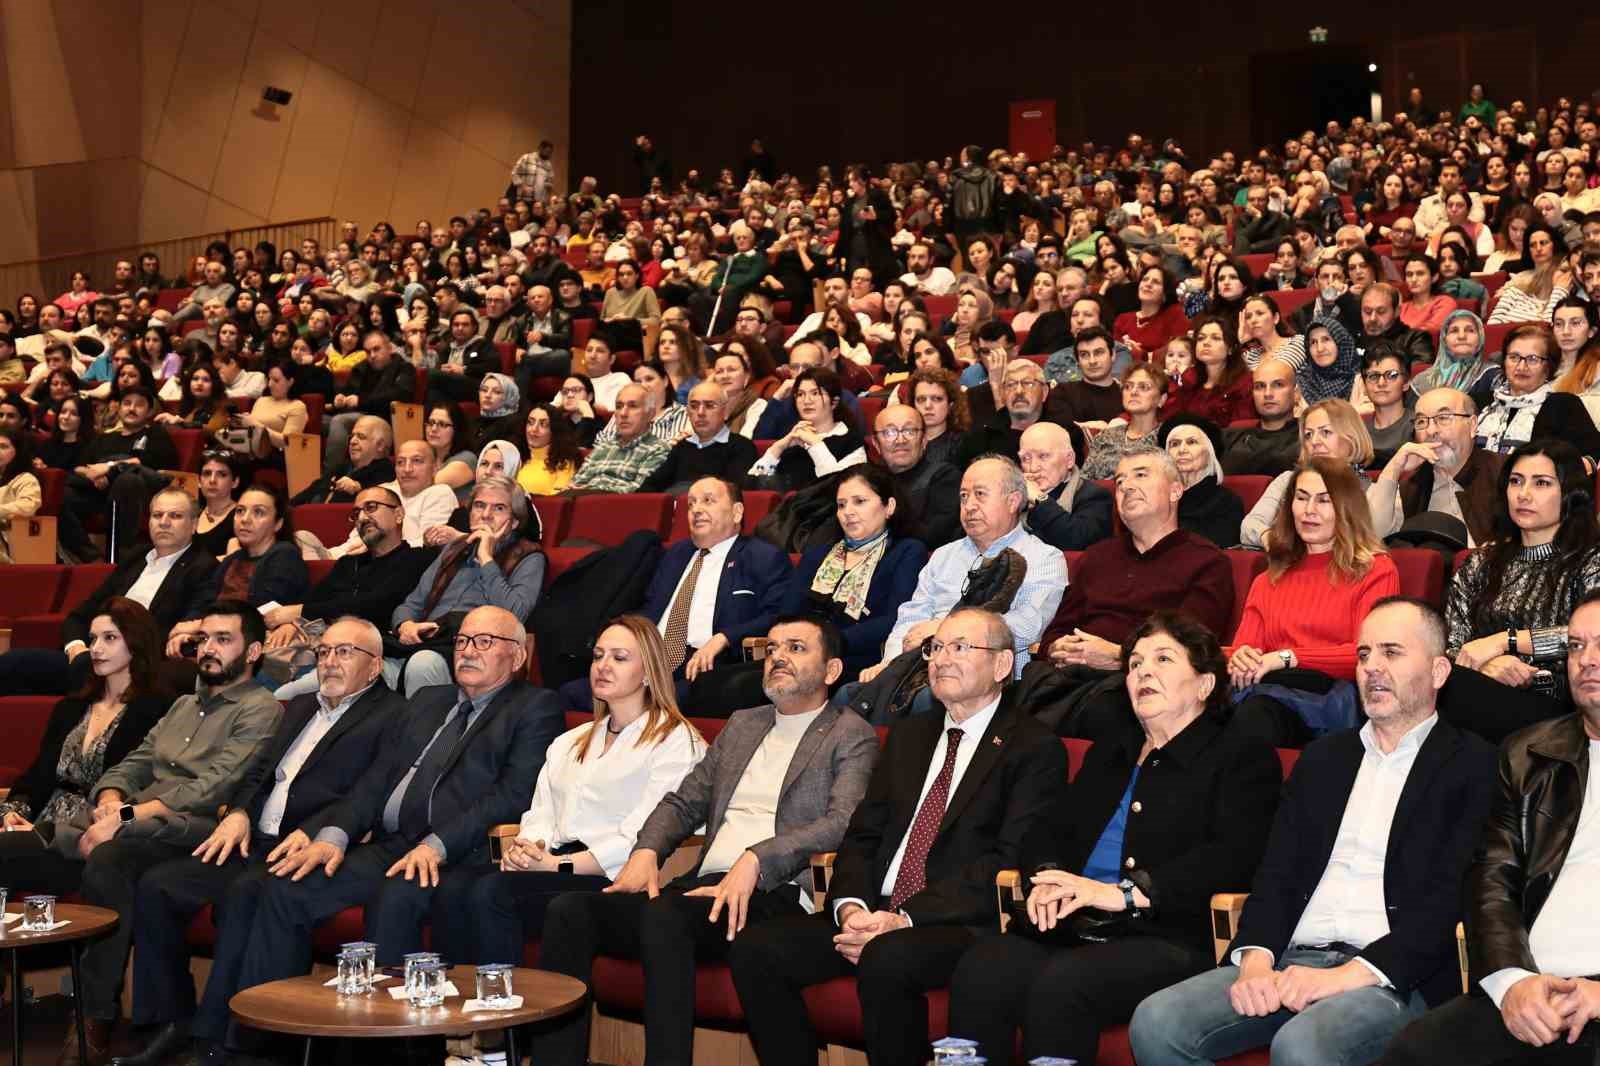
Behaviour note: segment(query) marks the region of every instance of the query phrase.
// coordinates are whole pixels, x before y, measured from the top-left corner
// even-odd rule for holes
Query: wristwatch
[[[1294,665],[1294,659],[1292,651],[1285,649],[1277,653],[1281,660],[1284,668],[1292,668]]]
[[[557,873],[569,875],[574,874],[574,862],[567,860],[560,860],[557,865]]]
[[[1515,625],[1507,628],[1507,645],[1506,654],[1511,655],[1516,655],[1518,646],[1517,635],[1517,630]]]
[[[1124,879],[1117,884],[1122,892],[1125,903],[1126,912],[1130,917],[1139,915],[1133,894],[1136,886],[1132,880]]]
[[[125,803],[118,808],[119,824],[119,829],[125,826],[135,820],[134,808],[131,804]]]

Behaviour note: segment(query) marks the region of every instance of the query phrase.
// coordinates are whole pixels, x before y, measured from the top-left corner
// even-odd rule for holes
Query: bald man
[[[706,380],[690,390],[687,406],[691,431],[673,446],[664,462],[649,475],[640,486],[639,492],[682,492],[701,478],[712,477],[743,484],[746,473],[758,458],[753,442],[742,435],[733,434],[727,426],[727,398],[722,386]]]
[[[394,723],[377,758],[339,802],[312,815],[266,856],[271,880],[264,889],[248,935],[237,986],[245,988],[308,972],[312,961],[312,930],[348,906],[364,906],[367,938],[376,943],[378,965],[399,965],[405,954],[421,950],[421,929],[443,870],[489,862],[487,830],[493,825],[516,821],[528,807],[548,746],[564,727],[561,702],[555,694],[517,679],[526,664],[526,632],[514,614],[497,607],[478,607],[464,616],[454,644],[454,683],[423,689],[410,699],[404,717]]]
[[[1494,517],[1500,505],[1497,488],[1502,456],[1474,448],[1476,406],[1467,394],[1450,387],[1427,390],[1417,401],[1413,422],[1415,439],[1402,445],[1366,492],[1374,527],[1380,536],[1387,537],[1429,512],[1464,521],[1469,541],[1456,547],[1473,547],[1494,537]]]
[[[397,357],[393,343],[381,331],[372,330],[362,339],[367,358],[353,368],[346,384],[332,397],[326,417],[327,433],[324,443],[324,474],[331,474],[344,458],[349,434],[360,415],[373,415],[387,421],[393,402],[413,402],[415,398],[416,368],[406,359]]]
[[[1111,535],[1113,498],[1108,490],[1083,476],[1078,464],[1086,451],[1085,435],[1075,423],[1066,426],[1040,421],[1024,431],[1019,442],[1019,464],[1027,484],[1028,504],[1024,519],[1025,528],[1044,542],[1063,551],[1080,551]]]
[[[228,999],[242,987],[237,977],[262,891],[271,879],[266,857],[314,815],[341,801],[380,755],[384,739],[406,712],[405,704],[381,679],[383,637],[375,625],[359,618],[342,617],[332,622],[317,642],[316,690],[288,701],[275,735],[268,741],[253,773],[243,779],[228,802],[229,812],[193,855],[157,866],[140,879],[136,904],[133,1016],[141,1026],[159,1026],[135,1062],[160,1062],[182,1050],[190,1038],[220,1041],[229,1021]],[[192,915],[208,904],[219,904],[222,915],[209,979],[197,1013],[186,932]]]
[[[1224,451],[1220,458],[1226,475],[1260,475],[1274,477],[1293,468],[1299,457],[1300,447],[1299,425],[1293,414],[1298,393],[1294,368],[1280,359],[1266,359],[1253,370],[1252,398],[1259,424],[1253,427],[1224,428]]]

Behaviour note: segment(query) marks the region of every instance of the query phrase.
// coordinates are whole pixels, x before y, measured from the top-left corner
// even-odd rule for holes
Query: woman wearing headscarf
[[[957,300],[956,312],[952,317],[954,328],[949,339],[950,347],[963,366],[977,361],[978,355],[976,347],[978,330],[994,317],[994,305],[990,295],[974,287],[962,291]]]
[[[1302,338],[1307,357],[1296,370],[1296,379],[1303,402],[1309,406],[1326,399],[1349,399],[1360,365],[1360,357],[1353,339],[1341,323],[1333,317],[1314,318],[1307,327]]]
[[[481,452],[483,444],[488,441],[517,439],[523,433],[520,388],[510,376],[500,373],[485,374],[479,386],[479,409],[475,441],[479,446],[472,450]],[[520,462],[517,466],[507,468],[504,476],[515,478]]]
[[[1486,334],[1482,320],[1470,310],[1459,309],[1447,316],[1443,325],[1434,364],[1413,378],[1410,387],[1418,397],[1435,388],[1454,388],[1464,392],[1492,392],[1502,377],[1502,369],[1484,358]]]

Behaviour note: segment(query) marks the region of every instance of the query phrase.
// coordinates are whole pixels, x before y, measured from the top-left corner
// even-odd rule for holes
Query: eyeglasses
[[[1400,370],[1388,370],[1386,371],[1367,371],[1362,374],[1365,381],[1372,384],[1391,383],[1397,381],[1403,376]]]
[[[447,419],[427,419],[424,424],[427,428],[449,429],[453,428],[453,422]]]
[[[1126,393],[1140,394],[1147,393],[1152,393],[1156,391],[1154,384],[1147,381],[1141,381],[1139,382],[1127,382],[1122,385],[1122,391]]]
[[[377,514],[379,508],[389,508],[398,509],[399,505],[383,501],[374,500],[351,508],[347,516],[349,521],[353,523],[363,516],[371,517]]]
[[[1413,422],[1414,427],[1419,430],[1425,430],[1435,425],[1442,430],[1447,428],[1457,419],[1471,419],[1473,416],[1467,414],[1447,411],[1431,416],[1418,415],[1414,417]]]
[[[454,648],[458,651],[464,650],[470,644],[477,652],[486,652],[491,649],[495,641],[503,641],[516,645],[521,643],[513,638],[487,633],[477,634],[458,634],[454,640]]]
[[[1528,367],[1534,367],[1549,362],[1548,357],[1541,355],[1534,355],[1519,353],[1505,355],[1505,364]]]
[[[875,435],[881,441],[892,442],[915,439],[923,433],[923,429],[916,427],[892,427],[888,429],[877,431]]]
[[[996,652],[1010,649],[1003,647],[996,647],[977,644],[961,639],[943,643],[932,636],[924,640],[921,646],[921,652],[924,660],[931,661],[942,652],[948,650],[956,659],[964,659],[974,650],[982,650]]]
[[[1004,381],[1002,385],[1002,391],[1010,392],[1021,391],[1044,387],[1045,383],[1041,380],[1031,379],[1015,379]]]
[[[331,658],[341,663],[347,663],[351,661],[356,653],[376,658],[374,653],[349,643],[343,643],[335,645],[318,644],[313,651],[318,662],[322,662]]]

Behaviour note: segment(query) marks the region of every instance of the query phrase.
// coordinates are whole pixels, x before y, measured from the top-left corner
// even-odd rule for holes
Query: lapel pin
[[[999,736],[993,736],[991,739],[993,745],[997,747],[1002,747],[1002,741]]]

